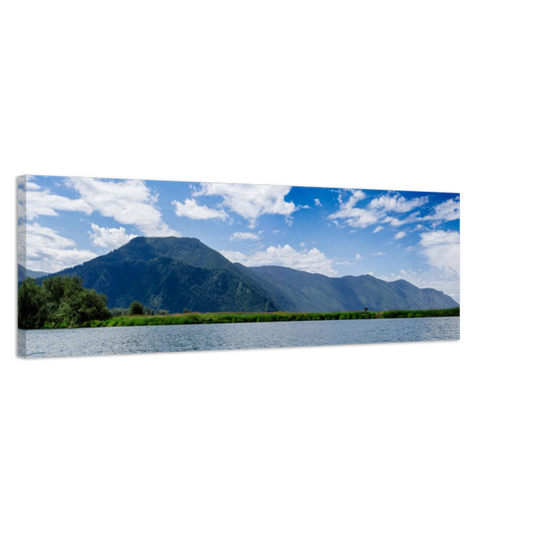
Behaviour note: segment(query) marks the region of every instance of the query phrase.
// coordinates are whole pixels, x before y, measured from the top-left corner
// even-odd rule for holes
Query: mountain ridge
[[[23,281],[29,277],[34,278],[38,278],[47,276],[51,273],[39,271],[33,271],[24,267],[22,264],[18,264],[17,274],[19,283]]]
[[[430,309],[459,307],[452,298],[434,289],[420,289],[404,280],[388,282],[366,275],[335,278],[279,266],[247,267],[239,263],[234,263],[196,238],[184,237],[136,237],[121,247],[104,255],[52,275],[79,275],[85,286],[106,294],[109,307],[128,307],[134,299],[153,309],[166,309],[173,313],[189,309],[200,312],[230,311],[235,312],[268,312],[281,311],[324,312],[368,309],[374,311],[397,309]]]

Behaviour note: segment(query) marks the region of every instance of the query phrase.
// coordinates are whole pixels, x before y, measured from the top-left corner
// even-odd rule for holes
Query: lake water
[[[45,330],[18,331],[18,343],[19,355],[33,358],[44,357],[194,351],[291,347],[426,341],[460,340],[460,317],[389,319],[326,321],[226,324],[158,326]]]

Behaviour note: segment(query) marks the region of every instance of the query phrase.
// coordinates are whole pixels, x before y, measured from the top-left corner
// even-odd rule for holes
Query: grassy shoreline
[[[439,310],[396,310],[377,312],[351,311],[326,313],[296,313],[286,312],[264,313],[195,313],[146,316],[123,316],[115,317],[105,320],[93,320],[78,327],[117,327],[163,325],[212,324],[267,322],[305,321],[379,319],[406,318],[435,317],[455,317],[460,316],[460,308]],[[55,327],[46,323],[43,329],[60,329],[69,328],[66,323]]]

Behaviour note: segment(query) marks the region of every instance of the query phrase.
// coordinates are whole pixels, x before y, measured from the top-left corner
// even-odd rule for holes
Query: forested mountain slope
[[[372,311],[399,309],[440,309],[458,307],[457,303],[450,297],[439,291],[432,289],[419,289],[406,281],[402,280],[387,282],[369,275],[347,276],[340,278],[332,278],[319,274],[312,274],[278,266],[264,266],[247,269],[255,280],[269,293],[277,304],[285,310],[297,312],[328,312],[346,310],[360,310],[367,308]]]
[[[171,312],[182,312],[185,308],[200,312],[213,311],[275,311],[279,309],[261,287],[242,274],[238,268],[216,251],[206,246],[196,239],[171,237],[159,238],[138,237],[115,251],[59,273],[70,276],[77,275],[82,278],[85,286],[107,295],[109,307],[128,307],[134,299],[153,309],[165,309]]]

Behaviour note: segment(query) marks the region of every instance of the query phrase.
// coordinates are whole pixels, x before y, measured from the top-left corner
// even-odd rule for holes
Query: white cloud
[[[230,261],[235,263],[241,263],[247,266],[259,266],[256,264],[252,264],[247,256],[243,253],[238,251],[226,250],[219,250],[219,254],[220,253]]]
[[[25,182],[25,186],[26,190],[38,190],[42,188],[37,184],[34,182],[30,180],[33,178],[27,177]]]
[[[122,227],[118,228],[110,228],[100,227],[92,222],[91,226],[93,233],[90,238],[94,245],[108,250],[113,250],[119,248],[128,242],[137,235],[132,234],[127,234],[125,228]]]
[[[352,199],[356,202],[357,202],[366,198],[366,193],[365,193],[361,190],[350,190],[351,194],[351,199]]]
[[[97,211],[103,215],[114,218],[118,223],[137,226],[144,235],[151,236],[180,236],[179,232],[168,227],[162,220],[161,212],[156,208],[157,195],[152,193],[143,180],[122,180],[116,181],[107,179],[89,178],[70,178],[67,183],[80,194],[80,201],[89,206],[90,212]]]
[[[258,240],[261,238],[260,235],[262,233],[261,231],[257,233],[257,234],[249,232],[237,232],[233,234],[230,238],[231,241],[242,240]]]
[[[198,204],[195,199],[186,199],[184,204],[176,200],[175,200],[170,203],[174,206],[176,215],[180,217],[186,217],[197,220],[205,220],[214,219],[227,220],[229,217],[225,211],[213,209],[206,206]]]
[[[435,206],[432,213],[426,216],[420,217],[419,212],[411,214],[407,217],[401,220],[392,217],[388,217],[383,221],[389,223],[393,226],[397,226],[420,222],[433,222],[437,225],[442,223],[460,219],[460,201],[458,196],[457,198],[448,200]],[[419,224],[416,229],[422,228],[423,226]]]
[[[74,199],[54,194],[47,188],[42,187],[27,178],[26,180],[18,182],[23,185],[18,189],[19,211],[19,218],[24,218],[28,221],[32,221],[40,216],[58,216],[58,211],[76,211],[89,214],[93,211],[88,203],[82,199]]]
[[[359,208],[354,207],[356,203],[365,198],[365,194],[359,190],[357,191],[353,191],[347,201],[343,201],[342,195],[340,193],[338,199],[340,204],[339,209],[327,218],[335,221],[338,219],[344,219],[349,226],[356,228],[364,228],[370,225],[378,222],[379,218],[372,212]]]
[[[365,193],[359,190],[352,191],[347,201],[343,201],[342,194],[339,194],[338,199],[340,205],[338,211],[328,216],[328,218],[335,221],[337,219],[345,219],[349,226],[363,228],[378,221],[378,219],[371,212],[355,207],[356,203],[365,198]]]
[[[31,181],[26,180],[25,187],[20,187],[18,191],[19,199],[19,216],[29,221],[36,219],[41,216],[58,216],[58,211],[68,211],[79,212],[89,215],[96,211],[123,224],[135,225],[143,234],[153,236],[180,236],[179,232],[171,229],[162,220],[161,212],[156,208],[157,195],[152,194],[144,182],[140,180],[122,180],[116,181],[107,179],[87,178],[69,178],[64,182],[79,194],[79,198],[71,198],[52,193],[50,189],[42,187]]]
[[[318,199],[314,199],[315,206],[320,207],[322,207],[322,205],[319,199],[317,198]]]
[[[405,232],[401,231],[395,234],[393,238],[395,239],[393,240],[398,240],[404,238],[407,234]]]
[[[456,198],[448,200],[436,206],[433,213],[425,217],[418,219],[421,221],[429,221],[446,222],[460,219],[460,198],[456,196]]]
[[[327,218],[332,219],[344,219],[346,225],[355,228],[365,228],[371,225],[379,223],[389,223],[394,226],[397,226],[408,222],[413,215],[401,221],[386,214],[391,212],[398,213],[406,213],[423,205],[428,202],[428,196],[420,197],[409,200],[397,193],[393,194],[389,193],[382,195],[371,200],[365,208],[354,207],[356,203],[365,198],[365,194],[361,191],[354,191],[347,201],[343,201],[342,194],[339,194],[339,209]],[[383,226],[379,225],[372,233],[376,233],[382,230]]]
[[[448,231],[438,230],[436,231],[423,233],[420,235],[421,239],[421,245],[427,247],[441,245],[457,244],[458,245],[460,241],[460,236],[458,232],[454,231]]]
[[[366,195],[362,190],[358,189],[354,189],[350,191],[350,197],[347,202],[344,202],[342,195],[343,191],[340,192],[338,198],[337,198],[340,205],[339,210],[328,217],[329,218],[350,218],[352,215],[352,210],[355,204],[360,201],[364,199]]]
[[[398,193],[394,194],[388,193],[373,199],[369,204],[369,208],[372,210],[376,210],[386,212],[390,212],[405,213],[417,208],[427,203],[428,201],[428,197],[419,197],[408,200]]]
[[[314,273],[318,273],[330,276],[336,276],[337,272],[333,267],[333,261],[329,259],[321,252],[315,248],[308,251],[299,252],[288,245],[282,246],[278,245],[277,247],[271,246],[265,250],[258,251],[248,256],[238,251],[221,251],[219,252],[232,262],[239,262],[246,266],[254,266],[275,265],[282,266]]]
[[[365,228],[376,223],[380,220],[380,215],[372,211],[364,209],[353,208],[351,211],[350,216],[346,221],[348,225],[354,228]]]
[[[356,256],[356,261],[362,260],[362,257],[358,252]]]
[[[50,228],[42,226],[37,223],[31,224],[22,224],[18,226],[18,262],[31,270],[43,271],[53,273],[84,262],[94,258],[96,254],[88,250],[77,250],[75,242],[71,239],[63,237],[56,231]]]
[[[396,227],[410,223],[414,222],[416,218],[416,214],[413,214],[401,220],[394,217],[388,216],[382,219],[382,223],[387,223],[394,227]]]
[[[459,276],[460,270],[460,236],[458,232],[454,231],[448,231],[438,230],[436,231],[423,233],[420,235],[421,239],[420,244],[422,247],[422,252],[426,257],[428,261],[431,265],[440,269],[455,271]]]
[[[266,214],[276,214],[284,216],[288,218],[297,208],[293,202],[287,202],[283,199],[291,191],[291,186],[280,186],[233,184],[205,183],[201,185],[200,189],[194,192],[192,196],[221,196],[223,206],[239,215],[247,220],[250,228],[254,228],[259,217]]]

